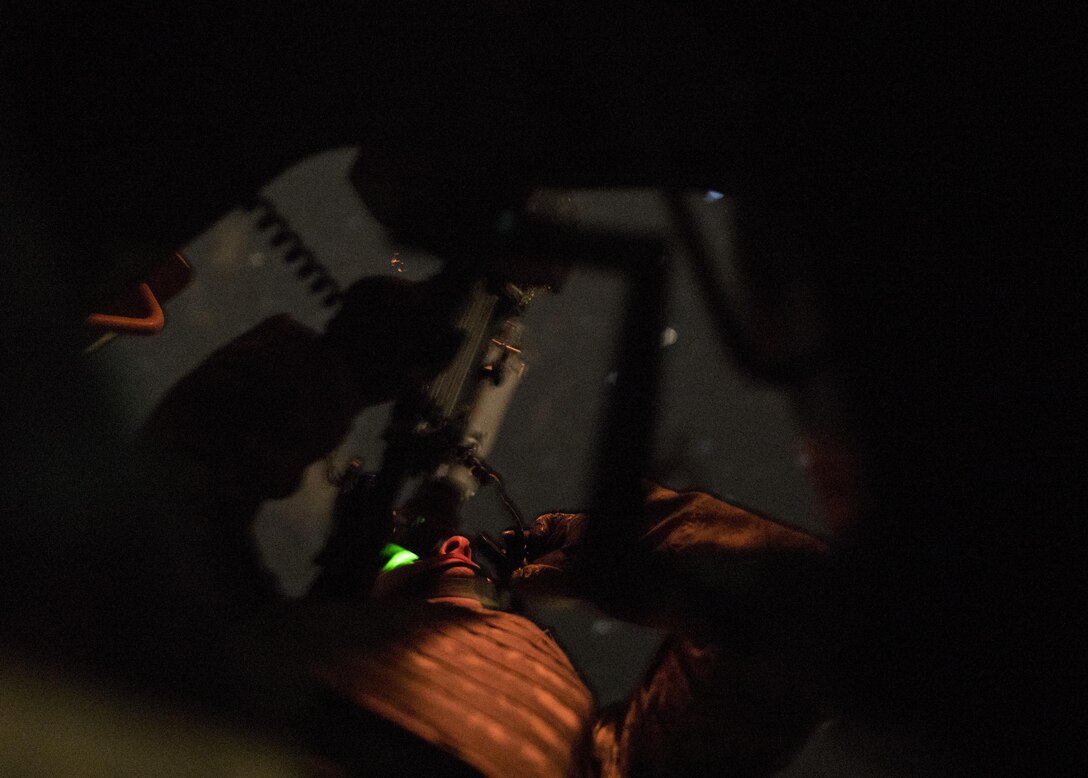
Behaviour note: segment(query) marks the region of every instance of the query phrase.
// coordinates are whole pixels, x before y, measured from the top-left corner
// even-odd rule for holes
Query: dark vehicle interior
[[[656,2],[623,9],[559,2],[431,3],[424,12],[390,5],[274,13],[222,7],[72,8],[43,4],[11,14],[0,37],[0,239],[4,364],[0,674],[13,695],[0,764],[42,775],[74,753],[107,775],[114,768],[59,736],[53,757],[22,747],[44,729],[79,731],[83,703],[127,722],[134,699],[155,700],[146,740],[110,740],[139,753],[178,709],[193,723],[165,760],[214,747],[204,775],[248,759],[258,774],[291,774],[292,758],[264,733],[218,734],[214,716],[175,689],[148,688],[146,664],[172,665],[131,635],[193,626],[177,592],[143,585],[170,530],[125,509],[124,448],[164,392],[218,347],[277,312],[320,330],[338,308],[337,293],[364,276],[425,280],[444,267],[499,269],[547,288],[523,312],[525,369],[488,460],[525,516],[588,507],[595,511],[588,541],[602,561],[594,579],[608,600],[608,567],[638,561],[624,531],[640,478],[712,493],[841,544],[829,675],[843,716],[882,736],[828,749],[783,774],[924,774],[933,754],[955,774],[1022,774],[1087,764],[1081,725],[1088,675],[1083,662],[1085,437],[1071,420],[1082,401],[1086,211],[1081,21],[1074,10],[946,8],[931,14],[905,4],[745,4],[711,11],[698,4]],[[311,466],[294,495],[264,505],[254,528],[263,560],[289,596],[308,589],[329,530],[337,474],[355,457],[376,470],[392,404],[368,408],[333,455]],[[601,704],[623,697],[653,654],[661,635],[567,601],[533,614],[556,632]],[[805,439],[847,440],[860,461],[855,524],[805,479]],[[485,488],[464,506],[465,531],[498,533],[510,524],[498,492]]]

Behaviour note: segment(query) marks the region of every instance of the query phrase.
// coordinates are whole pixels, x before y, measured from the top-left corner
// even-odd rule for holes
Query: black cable
[[[495,484],[501,501],[508,512],[515,522],[519,531],[523,533],[528,529],[520,511],[506,490],[504,481],[498,473],[479,457],[471,456],[468,461],[475,474],[482,475]]]
[[[502,582],[507,585],[512,574],[525,564],[528,529],[521,512],[506,490],[502,477],[485,462],[475,455],[471,455],[466,459],[476,478],[485,478],[496,486],[501,501],[515,523],[516,529],[503,532],[503,546],[484,532],[476,538],[479,545],[499,568],[499,575]]]

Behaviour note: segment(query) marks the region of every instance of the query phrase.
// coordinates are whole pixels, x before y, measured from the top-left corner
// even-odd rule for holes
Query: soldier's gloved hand
[[[527,563],[512,575],[511,585],[526,594],[557,595],[571,595],[575,594],[571,575],[585,535],[586,517],[583,513],[547,513],[536,518],[526,534],[526,555]]]

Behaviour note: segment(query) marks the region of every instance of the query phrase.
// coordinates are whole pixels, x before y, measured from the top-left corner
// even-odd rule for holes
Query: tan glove
[[[537,517],[526,534],[526,554],[527,564],[515,571],[511,578],[511,585],[521,593],[531,595],[576,596],[571,574],[576,564],[585,530],[586,515],[579,513],[548,513]]]
[[[761,632],[774,626],[773,621],[792,608],[798,586],[804,589],[811,578],[819,575],[828,547],[817,538],[699,492],[681,493],[644,481],[644,514],[630,523],[654,561],[654,570],[615,570],[608,574],[619,578],[616,590],[648,593],[653,612],[643,614],[647,621],[683,631],[699,625],[717,633],[720,624],[741,622]],[[581,513],[548,513],[537,518],[526,535],[527,564],[513,575],[511,583],[521,593],[585,597],[592,600],[594,592],[584,590],[578,574],[583,565],[593,565],[595,560],[585,558],[582,546],[589,518]]]

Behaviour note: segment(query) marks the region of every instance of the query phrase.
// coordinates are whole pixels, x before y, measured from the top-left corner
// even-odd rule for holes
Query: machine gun
[[[451,265],[439,276],[447,294],[458,297],[452,325],[462,338],[454,358],[439,375],[396,400],[384,438],[387,444],[381,469],[367,474],[356,459],[341,483],[329,539],[316,561],[323,568],[310,592],[323,597],[347,597],[364,595],[381,565],[377,550],[390,541],[418,556],[427,553],[442,539],[458,532],[460,504],[475,495],[481,485],[494,482],[518,529],[505,549],[488,535],[480,536],[480,546],[495,562],[500,577],[507,577],[523,560],[522,518],[497,474],[486,462],[526,365],[522,349],[523,314],[536,293],[558,284],[515,283],[499,272]]]
[[[459,352],[442,374],[395,404],[385,438],[387,444],[380,469],[374,473],[352,472],[342,486],[332,533],[317,562],[323,568],[311,588],[311,596],[348,599],[365,596],[384,563],[378,551],[391,540],[414,554],[428,554],[438,540],[456,533],[459,505],[484,483],[495,482],[517,524],[520,518],[486,459],[524,363],[520,349],[520,316],[538,288],[559,286],[569,268],[579,264],[614,270],[626,281],[628,302],[616,363],[619,375],[602,429],[595,492],[588,509],[595,516],[586,543],[598,563],[585,580],[602,602],[630,594],[617,591],[610,571],[647,564],[626,528],[630,517],[641,510],[640,483],[650,453],[666,290],[665,243],[660,237],[626,236],[612,231],[586,230],[576,225],[572,207],[534,206],[530,200],[522,212],[506,211],[496,224],[466,223],[457,230],[414,240],[413,244],[456,259],[445,269],[446,299],[461,299],[454,325],[465,333]],[[504,533],[505,547],[485,536],[476,545],[495,561],[501,580],[524,561],[524,532]],[[401,500],[412,480],[417,484],[409,499]]]

